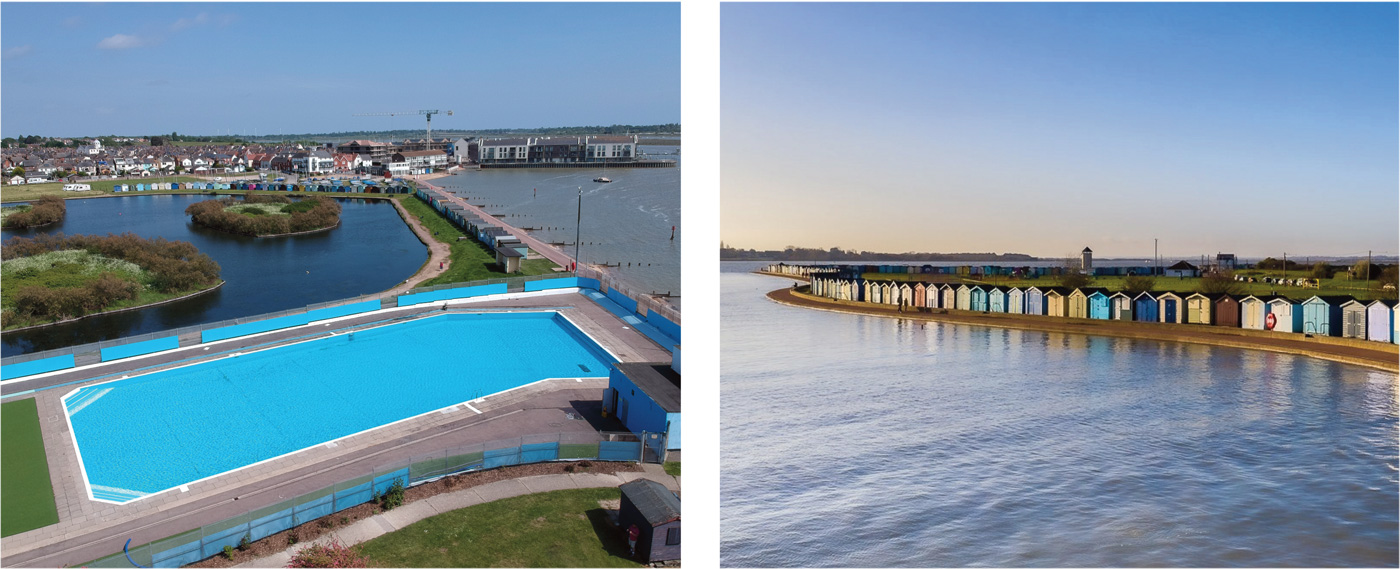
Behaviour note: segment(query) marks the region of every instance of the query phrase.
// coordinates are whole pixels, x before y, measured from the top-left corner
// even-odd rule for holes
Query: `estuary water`
[[[68,200],[66,220],[54,225],[30,230],[3,230],[3,238],[49,233],[106,235],[130,232],[143,237],[188,241],[219,263],[225,284],[220,290],[177,302],[129,312],[97,316],[71,323],[2,335],[4,357],[290,309],[387,290],[412,275],[428,259],[427,249],[407,227],[391,204],[376,200],[338,199],[342,208],[341,225],[328,231],[288,237],[254,238],[218,232],[194,225],[183,212],[188,205],[212,198],[206,195],[137,195],[106,198]]]
[[[550,243],[569,243],[561,249],[573,256],[576,229],[581,236],[579,256],[585,263],[622,264],[608,271],[641,292],[680,294],[680,256],[682,232],[680,216],[680,155],[668,155],[679,146],[640,146],[641,150],[660,159],[677,160],[676,168],[619,168],[501,169],[469,170],[431,182],[465,197],[470,204],[487,206],[484,210],[519,228],[538,228],[530,234]],[[592,182],[599,176],[610,178],[612,183]],[[578,189],[583,191],[581,208]],[[677,227],[672,240],[672,226]]]
[[[722,263],[722,408],[721,555],[724,566],[1392,566],[1398,564],[1397,377],[1391,373],[1283,354],[1183,344],[906,321],[787,307],[763,297],[792,280],[746,274],[764,263]]]

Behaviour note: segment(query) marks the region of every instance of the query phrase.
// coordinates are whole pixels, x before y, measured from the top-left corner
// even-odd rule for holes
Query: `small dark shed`
[[[1240,314],[1241,314],[1239,301],[1234,296],[1227,294],[1219,294],[1217,295],[1208,295],[1212,297],[1214,306],[1212,312],[1212,325],[1230,327],[1240,327]]]
[[[625,533],[634,524],[641,530],[636,546],[637,560],[646,563],[680,559],[680,498],[663,485],[652,480],[638,479],[620,486],[621,502],[619,513],[619,527]]]

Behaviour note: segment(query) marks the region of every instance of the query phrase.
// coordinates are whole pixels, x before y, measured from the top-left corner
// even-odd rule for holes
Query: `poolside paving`
[[[89,500],[60,397],[68,392],[93,383],[219,357],[237,351],[259,349],[385,320],[383,314],[345,318],[328,327],[321,324],[240,338],[67,371],[37,379],[7,381],[0,389],[5,394],[33,390],[39,411],[60,523],[2,539],[0,563],[6,566],[53,566],[82,563],[118,552],[129,537],[134,545],[168,537],[330,486],[416,457],[464,446],[516,438],[522,435],[563,433],[578,436],[596,432],[607,421],[596,416],[607,378],[549,380],[470,402],[479,413],[463,407],[452,413],[433,413],[340,440],[333,449],[321,445],[225,475],[186,485],[190,491],[170,490],[120,506]],[[669,352],[581,294],[566,293],[514,299],[448,303],[453,310],[495,310],[557,308],[574,324],[624,361],[669,361]],[[394,317],[414,316],[443,309],[438,303],[399,309]],[[456,503],[447,497],[433,504],[434,508]],[[570,415],[589,417],[586,421],[569,419]]]

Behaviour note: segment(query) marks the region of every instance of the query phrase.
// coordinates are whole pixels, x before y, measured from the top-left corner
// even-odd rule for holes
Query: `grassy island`
[[[62,220],[66,214],[66,206],[64,200],[55,196],[45,196],[40,198],[32,205],[22,205],[0,209],[0,219],[3,219],[3,228],[25,228],[46,225]]]
[[[340,221],[341,206],[332,198],[318,196],[294,201],[287,196],[247,194],[241,200],[230,197],[194,203],[187,208],[186,212],[196,224],[218,230],[236,234],[254,236],[273,236],[313,231],[335,227]]]
[[[41,235],[33,238],[14,237],[4,242],[0,276],[5,284],[0,290],[0,325],[7,329],[45,324],[79,317],[98,312],[143,306],[205,290],[220,284],[218,264],[188,242],[145,239],[129,233],[124,235],[92,236]]]

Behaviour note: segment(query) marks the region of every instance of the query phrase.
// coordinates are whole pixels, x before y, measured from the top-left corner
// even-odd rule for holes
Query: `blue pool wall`
[[[617,289],[611,287],[606,293],[608,298],[612,300],[620,306],[635,314],[637,312],[638,302],[627,296]]]
[[[0,367],[0,380],[4,380],[76,367],[74,354],[64,355],[28,361]]]
[[[506,283],[497,283],[488,285],[448,289],[400,296],[398,300],[398,306],[406,306],[444,300],[475,297],[497,294],[505,294],[509,291]]]
[[[655,327],[667,336],[674,340],[676,344],[681,344],[681,329],[679,325],[648,308],[646,321]]]
[[[150,340],[100,349],[101,358],[104,362],[178,348],[179,342],[177,335]]]
[[[381,309],[381,302],[378,300],[370,300],[357,303],[330,307],[312,310],[307,312],[309,322],[324,320],[357,314],[375,311]]]

